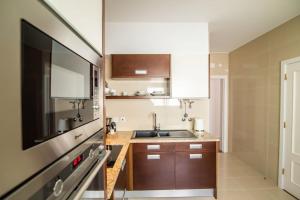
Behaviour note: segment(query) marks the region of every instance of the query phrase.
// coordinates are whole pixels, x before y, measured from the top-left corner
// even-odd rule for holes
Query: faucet
[[[155,112],[153,114],[154,122],[154,126],[153,127],[154,131],[159,131],[160,129],[160,125],[158,124],[157,126],[157,116]]]

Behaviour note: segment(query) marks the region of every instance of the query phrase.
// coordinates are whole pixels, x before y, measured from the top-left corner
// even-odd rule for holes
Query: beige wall
[[[210,56],[210,72],[211,76],[222,75],[228,75],[229,63],[229,54],[227,53],[211,53]]]
[[[300,16],[299,16],[263,35],[230,53],[229,57],[230,63],[229,71],[230,83],[230,89],[229,112],[230,116],[229,131],[232,144],[231,146],[234,153],[242,159],[253,166],[261,172],[267,177],[277,182],[278,166],[279,140],[280,124],[279,126],[280,112],[280,61],[295,57],[300,56]]]

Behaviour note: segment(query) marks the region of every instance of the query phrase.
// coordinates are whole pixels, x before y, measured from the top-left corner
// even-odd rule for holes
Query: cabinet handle
[[[126,160],[125,158],[122,162],[121,169],[121,171],[123,171],[126,164]]]
[[[189,147],[190,145],[190,149],[202,149],[202,144],[190,144]]]
[[[135,70],[135,74],[140,75],[146,75],[147,74],[147,70]]]
[[[147,145],[147,150],[159,150],[160,149],[160,145]]]
[[[150,160],[159,160],[160,159],[160,155],[147,155],[147,159]]]
[[[203,155],[202,157],[202,154],[190,154],[189,157],[190,155],[190,159],[202,159]]]

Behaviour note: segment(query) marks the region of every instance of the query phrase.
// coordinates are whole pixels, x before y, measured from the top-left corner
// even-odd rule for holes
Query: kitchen
[[[297,102],[300,42],[300,2],[295,0],[233,1],[226,2],[190,0],[186,1],[108,0],[73,1],[69,0],[32,0],[26,1],[4,0],[0,3],[1,15],[1,70],[2,111],[6,114],[1,116],[1,155],[4,159],[0,169],[0,199],[197,199],[295,199],[300,197],[299,133],[296,121],[300,113]]]

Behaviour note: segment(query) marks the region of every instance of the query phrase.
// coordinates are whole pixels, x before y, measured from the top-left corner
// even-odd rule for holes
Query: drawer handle
[[[190,144],[189,147],[190,145],[190,149],[202,149],[202,144]]]
[[[202,157],[202,154],[190,154],[190,159],[202,159],[203,155]]]
[[[147,70],[135,70],[135,74],[138,75],[146,75],[147,74]]]
[[[147,150],[159,150],[160,149],[160,145],[147,145]]]
[[[160,159],[160,155],[147,155],[147,159],[150,160],[159,160]]]

